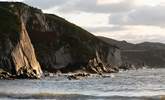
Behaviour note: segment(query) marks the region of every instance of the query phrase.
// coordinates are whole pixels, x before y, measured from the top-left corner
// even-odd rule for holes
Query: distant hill
[[[149,42],[145,42],[137,44],[127,43],[129,42],[123,41],[119,41],[112,39],[104,37],[98,37],[102,40],[106,42],[117,46],[121,49],[121,53],[123,64],[131,64],[137,66],[141,66],[146,65],[152,67],[165,67],[165,44],[161,43]]]

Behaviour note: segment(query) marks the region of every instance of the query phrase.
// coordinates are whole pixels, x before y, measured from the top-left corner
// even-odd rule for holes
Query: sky
[[[9,1],[18,1],[23,2],[29,5],[40,8],[41,9],[46,13],[50,13],[58,15],[73,23],[74,23],[84,28],[90,32],[95,35],[107,37],[119,40],[125,40],[132,43],[149,42],[160,42],[165,43],[165,0],[6,0]],[[5,0],[0,0],[1,1],[7,1]]]

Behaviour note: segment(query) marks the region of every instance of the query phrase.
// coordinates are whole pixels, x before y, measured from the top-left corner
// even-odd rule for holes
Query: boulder
[[[85,78],[91,75],[87,73],[76,73],[78,74],[69,75],[67,78],[70,80],[77,80]]]

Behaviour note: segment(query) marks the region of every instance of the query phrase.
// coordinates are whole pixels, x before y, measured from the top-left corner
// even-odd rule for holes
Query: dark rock
[[[6,71],[5,71],[2,69],[0,69],[0,79],[9,79],[12,75]]]
[[[88,73],[76,73],[78,74],[71,75],[67,77],[69,80],[77,80],[85,78],[91,75]]]
[[[19,69],[17,73],[17,78],[22,79],[29,79],[27,78],[34,79],[39,79],[39,77],[37,75],[36,71],[30,68],[31,69],[25,68],[27,67],[23,67]]]

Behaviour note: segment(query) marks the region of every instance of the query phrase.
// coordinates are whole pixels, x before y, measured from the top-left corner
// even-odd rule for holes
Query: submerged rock
[[[5,71],[2,69],[0,69],[0,79],[8,79],[12,76],[9,72]]]
[[[76,73],[78,74],[69,75],[67,78],[70,80],[77,80],[85,78],[91,75],[87,73]]]

